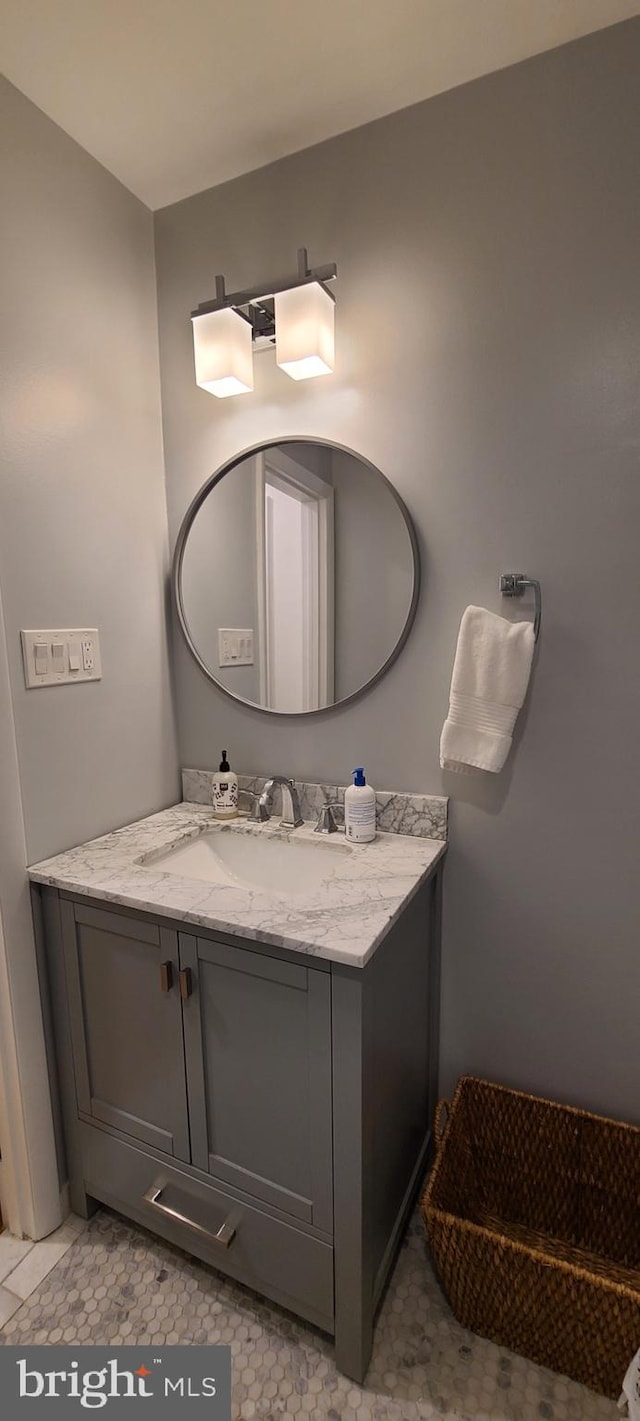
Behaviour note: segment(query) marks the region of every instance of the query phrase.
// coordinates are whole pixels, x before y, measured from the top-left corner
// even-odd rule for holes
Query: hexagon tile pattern
[[[70,1249],[0,1332],[0,1343],[7,1345],[50,1343],[230,1344],[232,1356],[234,1421],[282,1421],[299,1416],[300,1421],[500,1421],[612,1421],[620,1416],[614,1403],[465,1331],[453,1318],[432,1272],[421,1218],[417,1213],[410,1224],[378,1319],[373,1357],[364,1387],[360,1387],[336,1372],[331,1339],[110,1211],[100,1209]]]

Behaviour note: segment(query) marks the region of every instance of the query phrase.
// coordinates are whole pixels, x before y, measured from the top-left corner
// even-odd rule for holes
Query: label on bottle
[[[360,803],[357,801],[349,805],[349,821],[355,825],[370,825],[375,822],[375,805],[373,802],[369,803]]]
[[[376,825],[376,812],[375,800],[366,800],[360,801],[356,798],[349,802],[346,818],[346,838],[356,842],[365,842],[370,841],[375,837]]]
[[[233,818],[237,812],[238,800],[238,784],[235,775],[228,778],[215,779],[212,788],[212,800],[214,811],[217,815],[226,815]]]

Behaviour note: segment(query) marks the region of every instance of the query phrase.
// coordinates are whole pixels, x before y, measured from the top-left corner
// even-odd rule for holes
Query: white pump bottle
[[[374,841],[376,834],[376,801],[374,789],[366,783],[365,770],[361,767],[353,771],[354,784],[346,789],[344,799],[345,825],[345,836],[348,841],[354,843],[364,843]]]
[[[221,763],[218,771],[214,774],[212,782],[212,801],[215,817],[219,819],[228,819],[237,817],[238,811],[238,781],[237,776],[231,769],[227,759],[227,751],[223,750]]]

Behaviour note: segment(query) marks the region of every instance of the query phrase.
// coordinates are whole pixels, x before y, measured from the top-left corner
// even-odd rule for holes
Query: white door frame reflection
[[[260,452],[256,459],[256,538],[259,681],[261,706],[280,712],[307,712],[333,704],[334,692],[334,488],[279,447]]]

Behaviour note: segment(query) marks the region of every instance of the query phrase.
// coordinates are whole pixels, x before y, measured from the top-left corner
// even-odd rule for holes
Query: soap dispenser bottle
[[[238,781],[237,776],[231,769],[227,759],[227,751],[223,750],[219,770],[213,775],[212,792],[212,800],[215,817],[219,819],[230,819],[236,817],[238,813]]]
[[[353,784],[346,789],[344,798],[345,828],[346,839],[354,843],[366,843],[376,838],[376,801],[374,789],[366,783],[365,770],[361,767],[353,771]]]

